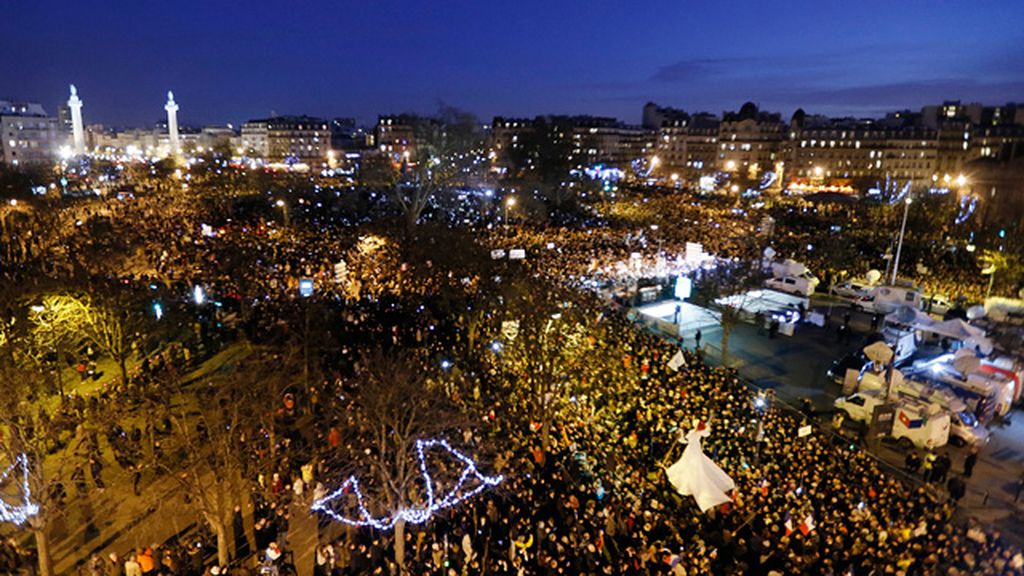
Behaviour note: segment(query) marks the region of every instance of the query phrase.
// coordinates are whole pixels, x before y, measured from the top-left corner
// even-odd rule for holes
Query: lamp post
[[[508,215],[510,207],[515,206],[516,202],[516,198],[513,196],[511,196],[506,199],[504,209],[504,220],[506,231],[508,230],[509,226]]]
[[[290,223],[288,205],[284,200],[278,199],[276,202],[276,206],[282,209],[283,213],[284,223],[285,227],[289,227]]]
[[[900,232],[899,238],[892,271],[891,284],[895,286],[896,282],[905,230],[909,209],[912,200],[910,196],[908,196],[905,201],[905,207]]]

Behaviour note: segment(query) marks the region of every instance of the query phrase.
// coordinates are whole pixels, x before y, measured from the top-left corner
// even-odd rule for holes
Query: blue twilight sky
[[[689,110],[732,111],[748,99],[788,116],[796,107],[819,113],[863,115],[955,99],[993,104],[1024,99],[1024,0],[673,0],[669,1],[453,0],[302,0],[168,1],[10,0],[0,5],[0,97],[37,100],[53,112],[75,82],[85,103],[85,121],[127,126],[150,124],[162,117],[166,90],[174,89],[183,124],[238,122],[275,113],[350,116],[372,123],[378,113],[434,112],[440,101],[470,110],[488,122],[493,115],[523,116],[547,113],[583,113],[614,116],[638,124],[642,105],[649,100]]]

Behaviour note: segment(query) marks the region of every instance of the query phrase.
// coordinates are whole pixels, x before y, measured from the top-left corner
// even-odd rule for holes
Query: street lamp
[[[891,279],[891,284],[895,286],[897,277],[898,270],[905,230],[909,209],[912,199],[908,196],[905,200],[905,208],[902,221],[898,244],[893,267]]]
[[[508,228],[509,223],[508,218],[508,214],[509,208],[515,206],[516,202],[516,198],[513,196],[511,196],[506,199],[505,204],[504,218],[506,230]]]
[[[275,203],[277,207],[281,208],[283,212],[284,224],[286,227],[290,226],[289,212],[287,203],[283,199],[278,199]]]

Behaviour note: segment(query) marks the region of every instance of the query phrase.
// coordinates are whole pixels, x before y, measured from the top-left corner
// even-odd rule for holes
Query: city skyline
[[[81,89],[86,124],[149,126],[162,119],[161,97],[171,88],[179,97],[183,125],[238,122],[275,113],[354,117],[370,125],[378,114],[406,112],[433,113],[441,102],[466,109],[485,121],[496,115],[593,114],[638,123],[642,105],[649,100],[688,110],[720,114],[749,100],[787,116],[797,108],[835,116],[880,116],[886,111],[917,108],[946,100],[999,104],[1024,99],[1024,59],[1017,49],[1024,37],[1014,26],[1024,15],[1024,6],[1009,2],[988,3],[981,9],[963,2],[935,7],[915,2],[893,7],[877,2],[802,10],[803,3],[792,3],[783,10],[746,1],[715,7],[675,4],[652,5],[645,14],[601,2],[584,11],[559,4],[532,11],[522,7],[456,5],[433,11],[396,2],[339,8],[323,4],[303,6],[284,16],[257,2],[245,12],[189,4],[169,6],[129,6],[115,14],[80,9],[76,4],[62,1],[10,7],[0,32],[14,48],[0,54],[0,75],[13,80],[3,97],[41,102],[51,114],[65,99],[70,82]],[[52,14],[74,15],[77,23],[74,33],[53,24]],[[519,14],[542,14],[527,20]]]

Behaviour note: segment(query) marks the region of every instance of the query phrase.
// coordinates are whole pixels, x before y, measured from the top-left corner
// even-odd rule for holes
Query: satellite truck
[[[867,295],[854,300],[852,304],[852,308],[874,313],[887,314],[895,311],[902,306],[909,306],[920,310],[922,296],[920,290],[911,284],[903,283],[898,281],[897,285],[885,285],[873,287]]]
[[[809,297],[814,292],[820,281],[804,264],[791,259],[775,262],[767,258],[764,262],[766,268],[770,268],[772,277],[765,281],[765,286],[773,290],[805,297]],[[766,257],[770,254],[774,255],[774,251],[770,252],[766,251]]]
[[[906,398],[902,398],[888,403],[880,391],[865,391],[836,399],[834,403],[836,410],[846,418],[866,424],[871,425],[878,411],[882,411],[888,406],[893,411],[890,430],[881,430],[882,435],[891,436],[904,450],[914,446],[924,449],[934,449],[946,445],[950,440],[951,422],[950,413],[943,411],[939,404],[919,402]]]

